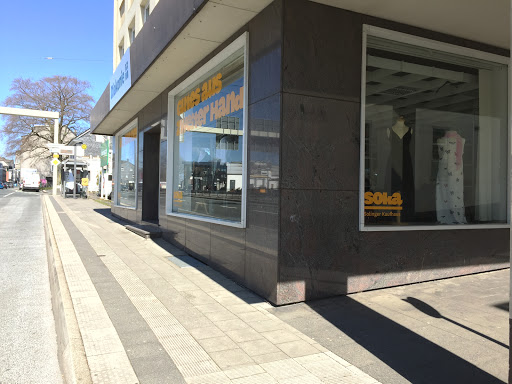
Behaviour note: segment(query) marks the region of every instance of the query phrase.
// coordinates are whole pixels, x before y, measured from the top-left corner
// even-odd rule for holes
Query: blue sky
[[[113,42],[113,2],[109,0],[89,0],[85,1],[67,0],[19,0],[17,1],[2,1],[2,21],[0,25],[0,104],[10,95],[10,86],[13,80],[20,77],[35,80],[56,75],[71,76],[91,82],[90,94],[97,101],[108,84],[113,70],[112,64]],[[4,146],[0,136],[0,156],[3,155]],[[43,59],[52,56],[53,60]],[[4,123],[0,116],[0,124]]]

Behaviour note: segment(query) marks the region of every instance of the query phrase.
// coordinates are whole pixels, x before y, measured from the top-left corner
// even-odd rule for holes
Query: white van
[[[20,173],[21,178],[21,182],[20,184],[21,188],[23,191],[28,190],[35,190],[38,192],[40,188],[40,177],[39,173],[35,170],[30,171],[22,169]]]

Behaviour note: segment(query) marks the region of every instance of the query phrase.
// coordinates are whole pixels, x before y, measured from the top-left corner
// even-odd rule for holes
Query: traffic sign
[[[50,150],[52,152],[58,153],[62,155],[74,155],[76,148],[76,153],[77,157],[80,156],[84,156],[84,149],[80,146],[65,145],[59,144],[50,143],[46,145]]]
[[[55,158],[50,162],[55,166],[56,166],[60,164],[60,160],[59,160],[56,158]]]
[[[53,158],[58,158],[59,156],[59,154],[58,153],[54,153],[53,156]]]
[[[87,147],[87,145],[86,144],[82,144],[81,147],[81,148],[85,150]]]

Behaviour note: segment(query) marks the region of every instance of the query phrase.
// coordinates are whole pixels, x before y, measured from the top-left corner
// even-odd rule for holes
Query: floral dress
[[[466,224],[464,197],[463,163],[462,158],[465,140],[455,131],[448,131],[445,136],[437,140],[439,157],[439,165],[436,184],[436,201],[437,221],[441,224]]]

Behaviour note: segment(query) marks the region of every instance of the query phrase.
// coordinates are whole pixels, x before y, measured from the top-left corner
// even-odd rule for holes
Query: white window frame
[[[119,157],[120,155],[120,151],[121,139],[124,134],[128,132],[134,128],[138,128],[138,123],[138,118],[136,118],[127,125],[115,134],[115,166],[113,171],[115,172],[114,182],[115,182],[113,193],[114,193],[114,206],[120,208],[133,210],[137,210],[138,202],[138,179],[138,158],[139,154],[138,145],[138,129],[137,130],[135,149],[135,183],[135,205],[131,207],[119,204],[118,197],[118,193],[117,188],[121,186],[119,180],[120,174],[121,162]]]
[[[146,22],[150,14],[150,1],[148,0],[147,3],[142,6],[142,24],[144,25]]]
[[[511,85],[511,74],[510,58],[477,50],[441,42],[365,24],[363,28],[362,51],[361,87],[360,156],[359,193],[359,228],[360,232],[371,231],[413,231],[486,229],[511,228],[511,177],[507,181],[507,224],[471,224],[449,225],[426,225],[422,226],[414,225],[401,226],[385,225],[380,226],[376,225],[366,226],[364,222],[365,160],[365,149],[366,93],[366,69],[367,37],[372,36],[444,52],[452,53],[471,58],[475,58],[508,66],[508,115],[507,120],[508,130],[507,175],[509,175],[512,166],[511,153],[511,104],[512,100]]]
[[[125,12],[125,0],[122,0],[120,5],[119,8],[119,15],[121,19],[124,16]]]
[[[133,26],[128,28],[128,33],[129,37],[130,47],[133,43],[133,40],[134,42],[136,36],[135,31],[135,27],[133,24]]]
[[[125,49],[124,38],[119,45],[118,47],[119,61],[122,59],[126,51]]]
[[[166,206],[165,211],[167,215],[239,228],[246,228],[247,178],[248,167],[247,160],[248,120],[248,50],[249,34],[245,32],[218,54],[176,87],[168,93],[168,119],[167,126],[171,133],[168,134],[167,162],[167,177]],[[172,208],[174,185],[174,168],[173,159],[174,145],[176,137],[175,132],[174,110],[175,96],[185,89],[228,58],[238,50],[244,48],[244,94],[243,117],[243,147],[242,159],[243,163],[242,170],[242,194],[241,215],[240,222],[236,222],[190,214],[185,214],[173,212]]]

